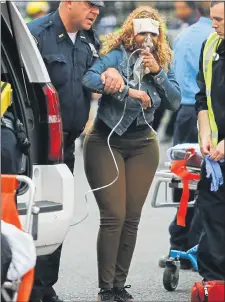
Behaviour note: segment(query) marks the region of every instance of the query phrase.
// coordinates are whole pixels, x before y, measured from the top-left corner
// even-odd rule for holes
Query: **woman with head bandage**
[[[149,18],[142,18],[138,19],[133,19],[133,27],[136,45],[136,47],[142,49],[141,56],[136,60],[133,71],[134,77],[134,81],[131,83],[140,83],[144,75],[151,72],[155,73],[159,72],[160,68],[159,64],[151,53],[154,51],[154,46],[157,42],[159,34],[159,22],[153,19]]]
[[[170,110],[177,110],[180,103],[180,91],[171,65],[172,59],[172,53],[162,28],[163,21],[158,11],[150,7],[150,6],[137,8],[130,14],[118,33],[110,34],[106,36],[101,52],[102,56],[96,60],[83,79],[84,88],[102,94],[96,118],[93,127],[87,135],[84,144],[84,163],[86,176],[95,196],[100,212],[100,226],[97,247],[99,285],[100,291],[98,297],[98,301],[132,301],[133,297],[129,294],[125,285],[135,246],[137,236],[137,232],[143,206],[147,196],[159,162],[159,153],[156,135],[151,126],[156,108],[162,103]],[[109,67],[115,68],[123,75],[125,89],[114,94],[105,94],[101,74]]]

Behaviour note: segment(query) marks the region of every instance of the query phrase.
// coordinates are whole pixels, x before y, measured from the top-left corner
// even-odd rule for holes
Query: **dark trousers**
[[[163,117],[166,110],[163,106],[164,105],[160,105],[160,107],[155,111],[154,115],[154,119],[152,125],[152,126],[155,131],[158,131],[159,126],[160,128],[160,124],[161,122]],[[170,117],[168,124],[166,125],[165,134],[166,136],[171,137],[173,136],[174,132],[175,123],[177,115],[177,112],[173,112]]]
[[[18,144],[17,139],[14,132],[10,129],[5,127],[1,127],[1,174],[17,174],[19,173],[22,154],[18,147]]]
[[[210,183],[208,178],[206,178],[206,174],[205,165],[203,165],[201,172],[201,179],[199,183],[199,192],[197,200],[197,205],[202,223],[203,227],[203,233],[199,242],[198,257],[199,274],[207,281],[212,280],[225,280],[225,184],[222,185],[217,192],[210,192]],[[224,162],[221,166],[224,181],[225,183],[225,165]]]
[[[126,281],[136,242],[138,227],[141,215],[142,208],[144,204],[158,165],[159,160],[158,145],[155,136],[151,130],[148,128],[142,131],[136,132],[126,133],[120,137],[116,133],[111,137],[110,142],[119,170],[119,178],[109,187],[94,192],[95,197],[100,211],[100,226],[97,244],[99,287],[106,289],[116,287],[123,287]],[[108,127],[101,123],[101,127],[96,126],[86,137],[84,143],[84,162],[86,175],[89,183],[92,189],[106,185],[112,182],[117,176],[116,168],[107,144],[107,137],[110,132]]]
[[[170,239],[170,249],[173,249],[186,251],[195,245],[198,244],[201,234],[202,228],[198,212],[196,207],[197,206],[188,208],[186,217],[185,222],[186,222],[186,226],[184,227],[177,225],[177,215],[175,215],[175,216],[169,227]],[[181,189],[174,189],[173,196],[173,202],[180,202],[182,191]],[[190,191],[190,196],[189,201],[190,201],[194,200],[196,191]]]
[[[165,109],[161,104],[156,110],[154,114],[154,119],[152,125],[153,129],[156,131],[158,131],[158,129],[160,126],[163,116],[165,112]]]
[[[177,113],[175,125],[174,130],[173,144],[174,146],[178,144],[187,143],[198,143],[198,139],[197,120],[197,116],[196,112],[195,107],[194,105],[181,105],[181,106]]]
[[[171,113],[173,114],[171,115],[168,123],[166,129],[165,134],[170,137],[173,137],[174,133],[175,124],[177,116],[177,112],[176,111]]]
[[[195,207],[188,209],[186,217],[186,226],[184,227],[178,226],[176,222],[177,220],[177,214],[174,218],[169,227],[170,239],[170,248],[173,249],[183,250],[187,250],[197,244],[198,244],[202,229],[199,217]],[[185,143],[197,143],[198,141],[197,121],[197,117],[194,105],[182,105],[177,113],[177,117],[175,125],[174,134],[174,145]],[[181,189],[174,189],[173,196],[173,202],[180,202],[182,191]],[[195,191],[191,191],[189,201],[194,200]]]
[[[43,256],[38,256],[35,269],[35,279],[33,288],[30,300],[33,301],[37,301],[43,299],[44,296],[47,301],[47,297],[51,297],[56,295],[53,285],[58,281],[58,278],[62,245],[60,245],[54,252],[54,253],[49,255]],[[75,149],[75,143],[73,139],[69,139],[65,134],[64,137],[64,162],[73,174],[75,159],[74,155]]]

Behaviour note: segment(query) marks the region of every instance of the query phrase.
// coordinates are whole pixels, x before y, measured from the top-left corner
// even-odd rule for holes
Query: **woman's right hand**
[[[145,110],[149,107],[151,107],[151,99],[149,95],[144,91],[134,89],[130,88],[129,87],[128,96],[130,96],[132,98],[136,99],[141,102],[143,109],[145,109]]]

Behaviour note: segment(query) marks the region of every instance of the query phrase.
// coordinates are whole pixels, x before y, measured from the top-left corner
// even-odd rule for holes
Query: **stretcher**
[[[32,219],[33,213],[38,210],[34,205],[35,187],[31,179],[25,176],[19,175],[1,175],[1,189],[2,211],[2,219],[4,223],[8,224],[13,225],[20,230],[25,232],[31,235],[32,231]],[[20,278],[16,280],[8,280],[4,282],[1,289],[1,293],[2,297],[5,301],[18,302],[22,301],[24,302],[28,302],[32,288],[33,284],[34,276],[34,267],[28,271]],[[22,227],[16,205],[15,199],[16,193],[19,183],[24,183],[28,186],[29,190],[29,201],[27,205],[27,211],[26,216],[25,223],[24,227]],[[36,260],[36,254],[31,256]],[[27,246],[24,247],[27,249]]]
[[[182,176],[177,175],[175,166],[175,172],[173,166],[175,163],[179,165],[180,163],[180,167],[185,169],[186,168],[189,174],[197,176],[197,179],[188,179],[188,186],[190,190],[197,190],[198,181],[201,168],[202,157],[199,149],[196,144],[181,144],[169,149],[166,154],[169,154],[169,160],[164,163],[164,165],[167,169],[160,170],[156,172],[156,180],[151,202],[152,208],[171,207],[179,207],[179,203],[174,203],[169,196],[171,192],[170,187],[171,189],[178,188],[183,189],[184,184]],[[164,194],[165,198],[163,200],[159,200],[159,196],[162,191],[162,185],[164,188]],[[194,199],[188,203],[188,207],[193,207],[195,203]]]
[[[189,198],[190,190],[194,190],[197,194],[197,189],[200,178],[201,163],[203,159],[198,144],[183,144],[170,148],[167,152],[169,161],[165,162],[164,164],[167,169],[156,171],[156,181],[152,197],[151,204],[153,208],[172,207],[178,208],[177,219],[177,224],[181,226],[185,227],[185,218],[188,207],[193,207],[195,204],[195,199],[188,202]],[[165,289],[169,291],[173,291],[177,288],[179,281],[180,259],[186,259],[190,260],[195,270],[198,270],[197,262],[197,258],[196,258],[198,246],[196,245],[188,251],[171,250],[168,260],[166,261],[166,265],[163,276],[163,284]],[[171,191],[178,188],[182,190],[182,195],[180,203],[173,203]],[[160,198],[162,192],[162,186],[164,191],[164,199]]]

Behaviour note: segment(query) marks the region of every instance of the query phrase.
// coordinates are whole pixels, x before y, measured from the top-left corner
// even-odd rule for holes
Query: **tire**
[[[164,271],[163,278],[163,282],[164,288],[168,291],[175,291],[176,287],[177,288],[179,281],[179,270],[178,268],[174,268],[166,266]]]

